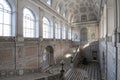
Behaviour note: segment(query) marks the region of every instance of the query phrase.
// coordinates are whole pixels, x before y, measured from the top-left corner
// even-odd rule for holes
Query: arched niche
[[[52,46],[48,46],[44,48],[46,49],[43,50],[43,57],[42,55],[43,59],[43,67],[44,69],[54,64],[54,50]]]

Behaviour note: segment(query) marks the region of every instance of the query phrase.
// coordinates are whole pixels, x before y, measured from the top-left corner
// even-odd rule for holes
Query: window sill
[[[14,42],[15,41],[15,37],[11,36],[0,36],[0,42]]]
[[[38,41],[38,38],[24,38],[24,41]]]
[[[47,41],[48,40],[53,41],[53,38],[43,38],[43,41]]]

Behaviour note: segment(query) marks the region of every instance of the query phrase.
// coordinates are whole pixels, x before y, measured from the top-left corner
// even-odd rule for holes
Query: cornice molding
[[[55,10],[50,6],[49,6],[43,2],[39,0],[30,0],[31,2],[35,4],[35,5],[39,7],[45,11],[49,13],[57,18],[58,18],[62,21],[68,22],[67,21],[62,15],[58,14],[59,13]]]

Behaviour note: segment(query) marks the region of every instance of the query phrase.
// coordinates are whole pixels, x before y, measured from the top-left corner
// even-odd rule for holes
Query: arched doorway
[[[53,46],[48,46],[44,49],[43,54],[43,68],[46,68],[54,64],[54,51],[52,47]]]

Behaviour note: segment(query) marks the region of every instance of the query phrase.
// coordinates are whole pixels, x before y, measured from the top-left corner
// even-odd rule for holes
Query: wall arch
[[[43,50],[43,56],[42,54],[43,60],[43,67],[44,69],[54,64],[54,48],[51,46],[50,45],[46,46]]]

